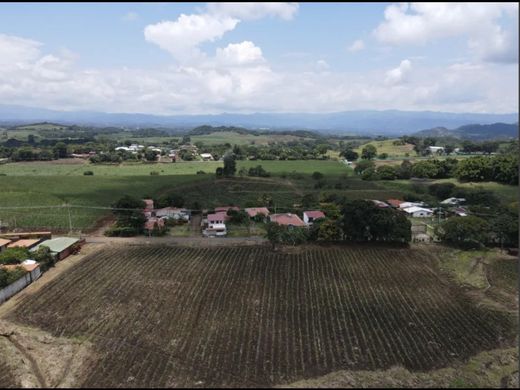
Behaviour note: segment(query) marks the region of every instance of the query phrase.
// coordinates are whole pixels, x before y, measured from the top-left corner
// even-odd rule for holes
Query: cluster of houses
[[[290,227],[308,227],[312,225],[314,221],[320,218],[325,218],[325,214],[321,211],[317,210],[307,211],[303,211],[303,221],[297,214],[291,213],[279,213],[271,214],[269,210],[265,207],[256,207],[252,208],[245,208],[244,210],[248,215],[250,219],[256,219],[260,216],[264,222],[270,221],[282,225]],[[224,206],[215,208],[213,213],[207,214],[200,224],[203,229],[203,235],[207,237],[221,237],[227,235],[227,229],[226,224],[231,218],[228,214],[229,210],[241,211],[238,206]]]
[[[378,200],[372,200],[377,206],[383,208],[392,207],[406,213],[407,216],[417,218],[425,218],[432,217],[434,213],[433,209],[426,207],[425,202],[408,202],[396,199],[389,199],[385,202]],[[439,203],[450,208],[447,210],[455,216],[464,217],[468,215],[468,210],[460,205],[465,202],[465,198],[448,198]]]
[[[0,234],[0,252],[12,248],[25,248],[32,252],[37,251],[40,247],[44,246],[48,247],[55,261],[59,261],[64,259],[70,255],[77,252],[85,241],[79,238],[69,237],[56,237],[52,238],[51,232],[29,232],[25,233],[10,233]],[[41,276],[40,264],[36,261],[32,259],[26,259],[19,264],[7,265],[2,265],[2,269],[13,270],[20,266],[26,271],[25,275],[0,291],[0,303],[5,301]]]
[[[191,217],[191,211],[187,209],[183,208],[168,207],[155,209],[154,206],[154,201],[151,199],[143,199],[145,206],[144,213],[146,220],[144,227],[146,232],[150,234],[154,228],[160,229],[164,228],[168,220],[172,220],[182,222],[189,222]]]

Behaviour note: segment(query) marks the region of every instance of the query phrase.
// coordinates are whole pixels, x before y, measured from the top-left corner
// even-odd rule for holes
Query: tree
[[[444,147],[445,153],[448,155],[452,153],[454,151],[455,147],[451,144],[446,144]]]
[[[190,143],[191,141],[191,137],[189,135],[185,135],[182,137],[181,144],[185,145]]]
[[[236,172],[236,166],[235,155],[232,153],[228,153],[223,158],[224,162],[223,175],[227,177],[234,176]]]
[[[113,211],[117,218],[117,227],[124,228],[132,228],[136,235],[142,232],[146,219],[143,213],[143,209],[145,208],[145,203],[141,200],[133,197],[129,195],[125,195],[112,205]]]
[[[492,161],[489,157],[479,156],[471,157],[463,160],[459,163],[455,173],[456,177],[461,181],[488,181],[492,179],[492,168],[491,161]]]
[[[370,169],[375,169],[375,164],[373,161],[369,160],[362,160],[358,162],[357,162],[355,167],[354,170],[358,175],[363,173],[365,170]]]
[[[361,175],[362,180],[380,180],[381,178],[379,174],[377,172],[375,168],[368,168],[363,171]]]
[[[29,251],[25,248],[19,247],[21,248],[8,248],[0,253],[0,265],[18,264],[25,260],[29,258]]]
[[[280,225],[276,223],[272,222],[268,222],[266,225],[266,237],[272,245],[272,249],[275,250],[277,244],[281,244],[283,241],[283,227]]]
[[[504,245],[514,247],[518,247],[519,239],[519,232],[518,215],[515,214],[506,210],[501,210],[496,216],[492,218],[490,222],[491,230],[495,236],[495,240],[499,243],[503,250]]]
[[[381,241],[385,242],[406,243],[411,240],[411,224],[404,214],[394,209],[386,208],[380,208],[373,204],[373,202],[362,200],[353,200],[355,201],[346,202],[342,210],[342,218],[340,222],[343,233],[344,240],[358,242]]]
[[[309,234],[311,240],[320,241],[335,241],[341,239],[341,230],[338,225],[337,221],[322,218],[314,221]]]
[[[343,156],[346,160],[351,161],[355,161],[359,158],[359,154],[353,150],[351,149],[344,149],[340,154],[340,156]]]
[[[377,149],[374,145],[370,144],[367,144],[362,150],[361,158],[363,159],[370,160],[374,158],[377,154]]]
[[[42,245],[40,245],[37,250],[32,252],[32,258],[37,261],[40,265],[42,271],[46,271],[49,268],[54,266],[55,264],[55,258],[52,254],[49,247]]]
[[[55,158],[59,159],[60,158],[66,158],[67,156],[67,146],[66,144],[62,142],[58,142],[53,148],[53,153],[54,151]]]
[[[412,170],[412,174],[414,177],[421,178],[433,178],[437,176],[438,172],[438,168],[436,164],[431,161],[427,160],[429,161],[420,161],[413,165]]]
[[[217,177],[221,177],[225,174],[222,172],[224,172],[222,167],[217,167],[215,172]]]
[[[155,151],[148,149],[147,148],[144,155],[146,160],[149,161],[156,161],[157,159],[157,154]]]
[[[397,170],[396,173],[399,179],[410,179],[412,174],[412,163],[408,160],[403,160],[403,161],[400,166]]]
[[[395,180],[397,177],[397,173],[396,168],[390,165],[382,165],[377,168],[377,173],[379,176],[381,180]]]
[[[436,235],[443,241],[449,244],[465,249],[472,249],[481,247],[488,242],[489,238],[488,234],[490,226],[486,220],[472,215],[461,218],[451,218],[441,224],[440,226],[436,227]]]
[[[378,155],[379,160],[380,159],[384,159],[388,158],[388,154],[386,153],[382,153]]]

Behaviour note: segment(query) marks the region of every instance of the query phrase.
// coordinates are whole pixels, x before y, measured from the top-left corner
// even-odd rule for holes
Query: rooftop
[[[303,226],[305,226],[304,222],[295,214],[287,213],[283,214],[273,214],[270,216],[270,220],[281,225]]]
[[[38,239],[22,239],[8,244],[8,248],[12,248],[21,247],[30,248],[35,245],[41,240]]]
[[[258,214],[262,214],[266,216],[267,216],[270,214],[269,210],[265,207],[258,207],[254,208],[246,208],[245,210],[250,217],[254,217]]]
[[[79,241],[79,238],[67,237],[57,237],[52,239],[46,240],[41,243],[34,248],[35,251],[37,249],[41,246],[45,246],[49,247],[50,251],[57,253],[61,252]]]
[[[310,211],[304,211],[304,215],[305,213],[308,217],[316,219],[321,218],[325,218],[325,214],[321,211],[317,210],[312,210]]]
[[[10,240],[0,238],[0,247],[4,246],[10,243],[12,241]]]

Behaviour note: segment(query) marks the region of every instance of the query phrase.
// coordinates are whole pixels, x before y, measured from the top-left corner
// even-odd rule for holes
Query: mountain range
[[[62,111],[14,105],[0,105],[0,124],[18,124],[48,121],[70,124],[98,126],[117,126],[129,128],[154,127],[171,128],[191,128],[203,125],[220,126],[236,126],[254,129],[285,130],[290,129],[313,130],[328,133],[358,135],[378,135],[395,136],[417,132],[423,129],[440,128],[456,128],[470,124],[517,123],[519,113],[502,114],[460,113],[438,112],[431,111],[367,110],[346,111],[331,113],[261,113],[244,114],[226,113],[210,115],[159,115],[132,113],[110,113],[90,111]]]
[[[423,130],[413,134],[414,135],[420,137],[451,137],[460,139],[464,139],[476,141],[509,139],[518,138],[518,122],[511,124],[506,123],[480,124],[474,124],[461,126],[450,130],[444,127],[437,127],[430,129]]]

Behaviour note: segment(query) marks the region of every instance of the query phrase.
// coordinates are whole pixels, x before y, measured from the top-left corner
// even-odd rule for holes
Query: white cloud
[[[77,57],[65,51],[54,53],[46,52],[40,42],[3,35],[0,39],[0,52],[0,103],[52,108],[62,110],[91,110],[115,112],[141,112],[159,114],[174,114],[236,112],[326,112],[363,109],[438,110],[460,112],[516,112],[518,108],[518,75],[516,66],[487,63],[459,62],[434,68],[425,62],[415,62],[405,59],[393,70],[384,69],[346,73],[329,70],[324,60],[317,61],[303,71],[272,69],[263,58],[260,48],[248,41],[225,46],[214,56],[201,63],[177,64],[159,69],[116,68],[112,69],[79,68]],[[4,57],[16,62],[5,64]]]
[[[298,3],[271,2],[265,3],[259,2],[239,3],[222,2],[218,3],[208,3],[207,8],[209,12],[214,14],[236,18],[243,20],[249,20],[260,19],[266,17],[278,17],[285,20],[291,20],[297,12],[299,7]]]
[[[518,62],[518,3],[401,3],[388,6],[385,10],[385,20],[374,31],[375,37],[381,42],[393,45],[412,44],[425,44],[440,39],[462,36],[467,38],[470,49],[484,60],[494,62]],[[515,27],[510,31],[505,31],[499,24],[501,17],[513,18]]]
[[[355,41],[349,46],[348,50],[352,52],[356,52],[361,50],[364,49],[365,45],[364,46],[364,41],[360,39],[359,39]]]
[[[163,21],[156,24],[146,26],[144,33],[146,40],[156,44],[163,49],[169,51],[178,61],[185,61],[200,58],[204,54],[198,49],[198,45],[204,42],[213,41],[222,37],[225,32],[233,30],[240,20],[229,17],[223,17],[207,14],[197,14],[189,15],[181,14],[175,22],[169,21]]]
[[[401,84],[407,81],[408,76],[412,69],[412,64],[408,59],[404,59],[406,60],[401,61],[400,65],[396,68],[392,69],[386,73],[385,85],[389,86],[393,86]]]
[[[316,70],[319,71],[327,71],[329,68],[330,70],[330,65],[324,60],[318,60],[316,63]]]
[[[226,47],[222,49],[217,47],[216,59],[219,64],[226,65],[247,65],[264,62],[265,61],[262,54],[262,50],[250,41],[245,41],[235,44],[230,44]]]

